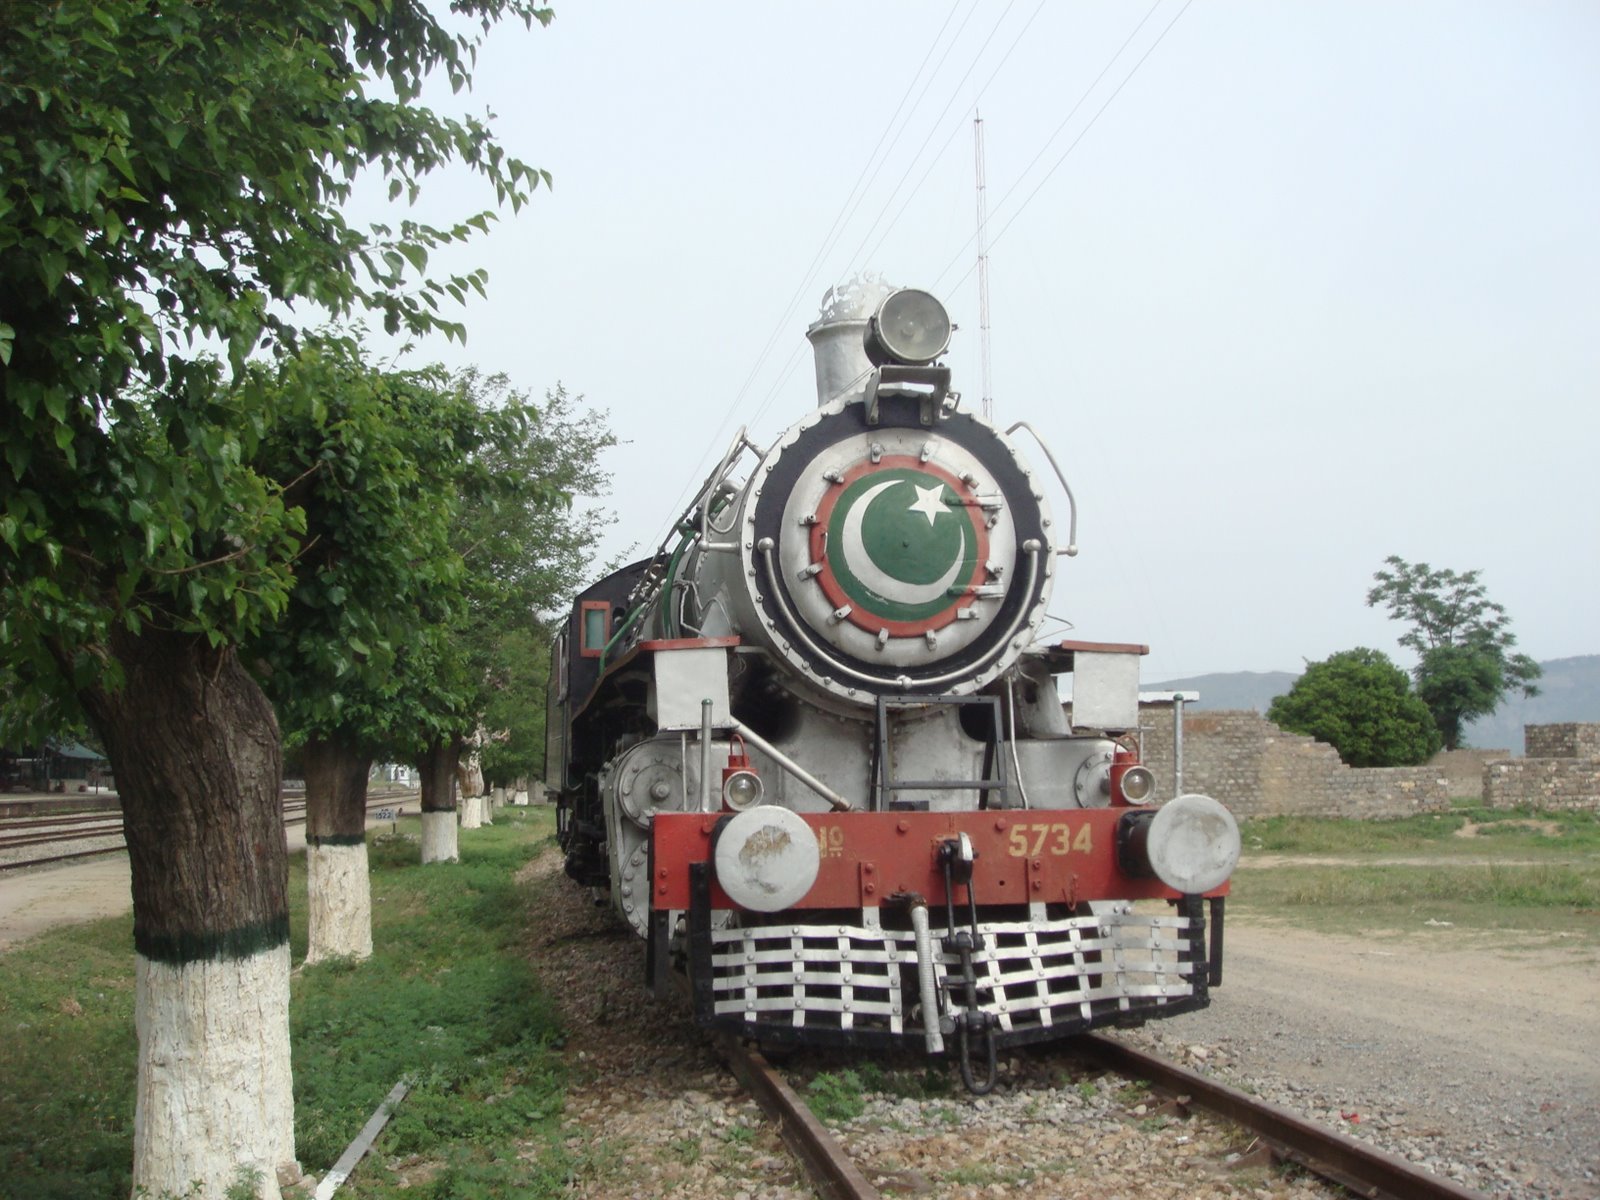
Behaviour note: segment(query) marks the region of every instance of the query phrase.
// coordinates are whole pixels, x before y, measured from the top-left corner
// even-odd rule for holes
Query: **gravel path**
[[[1224,980],[1209,1009],[1149,1025],[1129,1037],[1194,1066],[1492,1195],[1540,1200],[1600,1199],[1600,964],[1593,953],[1549,946],[1516,950],[1510,934],[1367,939],[1326,936],[1230,920]]]

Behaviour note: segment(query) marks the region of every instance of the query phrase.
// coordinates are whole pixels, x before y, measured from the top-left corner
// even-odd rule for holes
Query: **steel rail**
[[[1431,1174],[1390,1153],[1314,1123],[1285,1108],[1257,1098],[1174,1063],[1097,1034],[1083,1034],[1070,1045],[1074,1050],[1121,1074],[1146,1080],[1155,1086],[1238,1123],[1259,1135],[1276,1157],[1293,1162],[1370,1200],[1487,1200],[1485,1194]]]
[[[126,842],[123,844],[73,852],[41,858],[34,858],[9,862],[0,862],[0,872],[41,866],[100,855],[126,852]],[[74,833],[59,838],[41,839],[9,843],[10,847],[31,844],[35,841],[67,841],[94,836],[122,836],[120,825],[116,828],[94,833]],[[398,789],[369,796],[365,809],[384,807],[397,796],[412,794]],[[305,823],[308,819],[306,815],[292,816],[286,815],[284,824],[289,825]],[[304,807],[304,801],[296,801],[293,807]],[[7,848],[8,844],[0,843],[0,849]],[[285,806],[286,814],[291,806]]]
[[[730,1033],[713,1034],[713,1043],[733,1073],[777,1126],[779,1134],[803,1166],[815,1190],[826,1200],[881,1200],[881,1194],[849,1158],[843,1148],[782,1077],[774,1070],[760,1051]]]
[[[95,822],[120,821],[119,809],[113,806],[94,811],[66,813],[58,816],[37,816],[7,817],[0,814],[0,830],[23,830],[47,826],[67,826]]]
[[[88,819],[94,822],[93,828],[56,828],[85,821],[74,822],[67,818],[44,818],[24,824],[20,823],[0,827],[0,850],[38,844],[45,844],[111,836],[122,836],[124,822],[120,815],[98,815]],[[302,811],[306,806],[304,801],[295,801],[284,805],[283,810],[286,815],[286,823],[294,823],[306,818],[287,815]],[[42,832],[30,831],[42,828]]]

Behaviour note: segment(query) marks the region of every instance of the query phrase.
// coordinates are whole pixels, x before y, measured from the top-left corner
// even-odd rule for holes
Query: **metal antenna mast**
[[[987,246],[985,241],[987,217],[986,178],[983,121],[975,112],[974,127],[976,172],[977,244],[977,271],[979,294],[979,324],[981,379],[981,415],[987,422],[994,420],[990,362],[990,320]]]

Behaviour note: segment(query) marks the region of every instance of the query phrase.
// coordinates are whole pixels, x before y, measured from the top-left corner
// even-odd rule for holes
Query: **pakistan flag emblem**
[[[987,557],[987,538],[981,525],[973,520],[975,505],[968,487],[956,477],[913,458],[898,456],[856,468],[823,501],[813,533],[813,560],[823,563],[819,581],[837,608],[849,608],[844,619],[875,633],[883,629],[893,636],[917,636],[953,621]]]

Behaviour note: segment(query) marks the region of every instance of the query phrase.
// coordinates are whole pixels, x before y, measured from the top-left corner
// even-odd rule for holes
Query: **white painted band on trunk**
[[[462,829],[475,829],[480,827],[482,823],[480,802],[476,796],[462,795],[457,802],[461,813],[460,824]]]
[[[311,964],[331,958],[367,959],[372,955],[372,918],[368,850],[364,841],[353,845],[307,845],[309,936],[306,963]]]
[[[457,815],[454,810],[421,813],[422,831],[421,860],[424,864],[438,862],[459,862],[457,827]]]
[[[136,955],[136,1027],[138,1038],[133,1184],[152,1195],[190,1195],[191,1184],[199,1183],[198,1196],[220,1196],[245,1173],[256,1173],[259,1198],[279,1200],[278,1168],[295,1161],[288,1015],[290,952],[288,944],[242,959],[197,962],[175,967]]]

